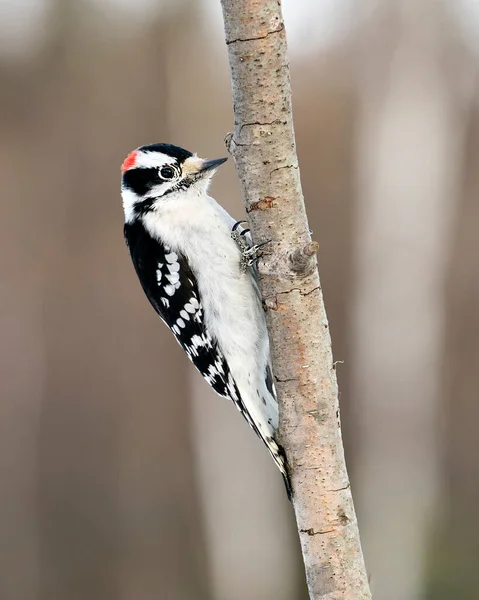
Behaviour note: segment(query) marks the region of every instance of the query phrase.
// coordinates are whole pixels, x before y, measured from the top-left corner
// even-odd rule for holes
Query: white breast
[[[276,400],[267,392],[264,379],[266,366],[269,361],[269,344],[263,310],[253,282],[251,272],[242,272],[240,268],[240,251],[231,237],[231,230],[234,220],[211,198],[205,194],[197,194],[194,189],[170,198],[167,203],[159,201],[158,209],[144,217],[144,223],[151,234],[173,250],[186,256],[196,277],[203,307],[206,327],[217,342],[228,363],[229,367],[244,401],[254,418],[260,422],[262,431],[268,426],[263,422],[270,420],[276,429],[278,420]]]

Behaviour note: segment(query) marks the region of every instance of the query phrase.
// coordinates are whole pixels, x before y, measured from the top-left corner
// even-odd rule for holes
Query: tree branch
[[[361,549],[358,529],[344,457],[340,427],[337,380],[332,358],[331,342],[316,262],[317,243],[311,241],[302,194],[293,128],[289,66],[286,55],[287,47],[280,0],[222,0],[225,33],[230,62],[235,121],[234,131],[226,141],[239,173],[253,237],[256,241],[273,240],[259,265],[262,290],[272,348],[273,362],[281,416],[280,437],[290,465],[294,495],[293,500],[311,600],[365,600],[371,598]]]

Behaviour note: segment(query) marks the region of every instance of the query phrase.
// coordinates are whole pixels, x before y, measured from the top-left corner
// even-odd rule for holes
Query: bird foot
[[[239,230],[239,226],[243,223],[247,223],[247,221],[237,221],[234,225],[231,232],[231,237],[237,244],[241,252],[240,269],[244,272],[250,267],[257,263],[261,256],[261,248],[272,241],[270,239],[257,244],[251,245],[249,240],[246,235],[251,231],[247,228]]]

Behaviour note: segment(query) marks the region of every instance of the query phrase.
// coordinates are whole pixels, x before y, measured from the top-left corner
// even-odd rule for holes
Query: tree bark
[[[227,139],[227,145],[236,163],[254,241],[272,240],[259,265],[261,286],[272,348],[275,379],[280,407],[280,438],[289,462],[294,493],[293,500],[311,599],[338,600],[364,600],[371,597],[366,574],[348,476],[345,464],[339,417],[338,390],[327,318],[325,312],[316,260],[317,245],[311,241],[301,187],[294,135],[286,38],[280,0],[222,0],[226,41],[229,53],[235,121],[234,132]]]

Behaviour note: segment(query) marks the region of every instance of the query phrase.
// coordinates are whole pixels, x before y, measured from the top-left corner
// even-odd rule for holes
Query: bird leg
[[[247,268],[252,266],[258,261],[261,256],[261,248],[272,241],[270,239],[257,244],[251,245],[248,238],[245,236],[251,231],[248,229],[237,230],[242,223],[247,223],[247,221],[237,221],[233,226],[231,233],[231,237],[237,244],[240,250],[241,254],[240,267],[241,271],[245,272]]]

